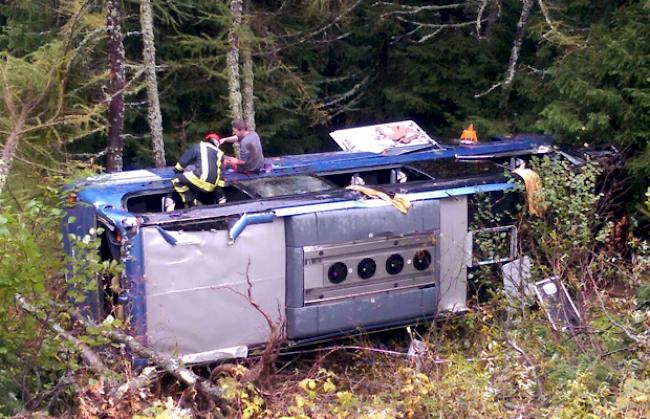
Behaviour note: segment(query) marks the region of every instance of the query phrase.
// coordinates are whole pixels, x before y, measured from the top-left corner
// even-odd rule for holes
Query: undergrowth
[[[406,354],[412,336],[402,330],[308,349],[277,358],[269,375],[260,379],[249,379],[257,359],[196,370],[219,386],[230,405],[229,416],[248,418],[394,418],[453,417],[647,417],[650,410],[650,282],[648,278],[650,259],[646,242],[632,239],[635,260],[629,261],[607,251],[608,220],[600,220],[593,207],[598,197],[592,192],[598,169],[589,165],[579,171],[547,159],[533,162],[544,183],[541,205],[546,209],[541,218],[526,216],[518,221],[521,247],[531,259],[534,279],[556,274],[567,285],[578,304],[582,325],[573,331],[555,331],[541,308],[515,302],[493,286],[491,299],[458,316],[419,326],[414,334],[427,350],[417,358]],[[81,329],[50,303],[52,299],[64,304],[63,260],[59,234],[60,202],[53,189],[45,188],[43,198],[2,203],[0,226],[0,414],[26,416],[176,418],[213,417],[217,409],[191,388],[184,387],[168,376],[113,401],[106,391],[106,380],[129,381],[136,376],[122,347],[103,339],[97,330]],[[32,301],[48,319],[66,326],[103,357],[112,372],[109,377],[95,373],[79,360],[78,349],[44,326],[44,321],[23,312],[13,299],[17,292]],[[97,233],[79,238],[77,245],[88,253],[82,262],[88,275],[77,278],[90,283],[97,273],[115,273],[116,267],[103,264],[93,256],[98,245]],[[494,271],[478,272],[494,283]],[[479,216],[490,217],[490,211],[478,211]],[[116,322],[101,327],[121,327]]]

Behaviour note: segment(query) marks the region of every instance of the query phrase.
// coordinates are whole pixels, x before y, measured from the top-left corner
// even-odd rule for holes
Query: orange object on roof
[[[473,143],[478,142],[477,132],[475,130],[473,124],[470,124],[466,129],[462,131],[460,138],[461,142],[471,142]]]

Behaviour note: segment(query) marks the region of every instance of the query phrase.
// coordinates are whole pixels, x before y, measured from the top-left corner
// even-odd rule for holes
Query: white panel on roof
[[[403,146],[438,144],[433,140],[412,120],[402,121],[361,127],[339,130],[330,133],[330,135],[343,150],[350,151],[362,151],[380,153],[387,149]]]

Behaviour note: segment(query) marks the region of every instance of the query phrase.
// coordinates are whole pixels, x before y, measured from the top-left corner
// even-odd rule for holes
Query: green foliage
[[[541,417],[640,417],[648,406],[647,388],[649,380],[642,364],[646,358],[641,352],[620,352],[627,344],[619,329],[609,337],[619,351],[599,350],[600,334],[592,335],[588,348],[580,335],[557,335],[545,321],[543,312],[510,313],[506,322],[501,306],[485,307],[463,318],[452,319],[433,325],[423,340],[428,351],[419,361],[376,354],[375,348],[389,344],[385,339],[370,340],[359,346],[368,348],[368,352],[349,353],[335,349],[324,352],[314,360],[316,367],[286,373],[277,378],[276,396],[264,395],[264,408],[255,417],[307,418],[312,417],[370,418],[385,417],[415,418],[426,417],[508,417],[512,416]],[[247,393],[241,406],[246,406],[261,393],[228,377],[228,388]],[[630,313],[629,306],[616,311]]]
[[[531,234],[534,241],[533,252],[537,252],[539,262],[549,270],[546,274],[562,275],[572,270],[577,274],[582,269],[597,244],[604,241],[608,235],[608,227],[597,217],[596,208],[600,195],[595,193],[595,183],[600,170],[590,162],[579,168],[572,168],[566,160],[545,157],[533,160],[533,169],[541,176],[542,190],[536,197],[539,201],[540,207],[544,209],[544,216],[537,218],[532,216],[529,221]]]
[[[160,400],[156,401],[150,406],[146,408],[140,413],[132,417],[135,419],[145,419],[149,418],[156,419],[190,419],[194,417],[189,409],[180,408],[171,397],[164,401]]]
[[[0,4],[0,44],[0,50],[11,50],[13,54],[20,56],[31,52],[37,49],[48,41],[51,34],[50,30],[55,27],[57,18],[49,7],[43,7],[43,1],[27,0],[10,0]]]
[[[641,186],[645,188],[644,179],[650,178],[650,151],[649,147],[650,129],[650,45],[645,41],[650,35],[650,8],[642,2],[629,2],[618,8],[611,17],[593,25],[587,45],[572,52],[551,67],[551,84],[554,90],[550,95],[550,100],[542,112],[539,127],[558,136],[563,141],[576,144],[587,143],[593,144],[614,143],[622,148],[631,147],[636,155],[629,165]]]
[[[63,367],[57,355],[57,342],[53,339],[44,339],[45,332],[41,324],[32,317],[25,315],[15,301],[15,294],[19,293],[40,306],[46,306],[49,298],[60,291],[62,267],[57,229],[62,214],[61,210],[52,205],[52,200],[32,199],[20,204],[12,204],[3,200],[0,216],[0,413],[10,413],[21,406],[32,396],[33,392],[52,386],[57,379],[57,370]],[[51,190],[43,189],[44,195],[51,197]]]
[[[13,154],[21,154],[24,148],[30,150],[24,154],[31,161],[35,161],[37,166],[45,169],[66,170],[63,156],[68,145],[77,139],[103,130],[105,105],[92,96],[97,93],[97,81],[102,79],[97,69],[91,67],[93,62],[86,49],[92,48],[96,40],[95,15],[82,6],[83,1],[64,1],[57,16],[51,16],[55,22],[44,33],[48,33],[47,42],[36,41],[32,49],[17,52],[16,49],[0,50],[0,133],[4,140],[12,133],[16,136],[18,151]],[[43,6],[29,0],[23,7],[40,8],[39,13],[44,13]],[[10,12],[6,30],[11,30],[13,20]],[[7,154],[3,158],[10,161],[15,156]]]
[[[121,268],[115,261],[101,261],[99,251],[101,230],[92,231],[82,237],[70,237],[71,246],[76,254],[86,256],[75,259],[64,259],[60,230],[61,223],[65,213],[62,208],[58,181],[45,178],[38,190],[29,192],[40,197],[0,201],[0,311],[0,415],[6,414],[11,415],[26,407],[31,409],[39,408],[41,403],[57,406],[57,400],[47,400],[45,395],[59,383],[60,389],[52,393],[52,398],[66,399],[70,383],[65,385],[67,375],[80,369],[76,356],[78,349],[52,332],[44,323],[50,321],[66,325],[70,319],[51,303],[58,300],[63,308],[83,300],[87,290],[97,291],[97,277],[119,275]],[[107,345],[106,339],[100,337],[100,330],[90,330],[79,339],[92,346]],[[17,293],[26,299],[38,311],[35,315],[26,313],[16,301]],[[67,283],[63,277],[67,263],[76,273]],[[118,321],[104,327],[118,327]]]

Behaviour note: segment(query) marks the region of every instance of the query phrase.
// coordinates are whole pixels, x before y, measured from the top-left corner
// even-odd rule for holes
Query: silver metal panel
[[[440,201],[440,229],[439,250],[440,254],[438,308],[442,311],[462,311],[466,309],[467,284],[467,259],[466,240],[468,229],[468,209],[466,196],[460,196],[446,199]]]
[[[438,204],[437,200],[413,202],[408,214],[403,214],[390,205],[364,208],[343,209],[291,216],[286,220],[287,236],[287,245],[292,246],[308,246],[347,242],[358,240],[367,240],[384,236],[393,236],[420,233],[437,229],[439,225]]]
[[[390,236],[396,236],[402,234],[410,234],[418,232],[423,232],[425,228],[422,214],[429,205],[418,205],[414,204],[406,215],[391,206],[363,209],[354,209],[339,211],[324,212],[317,214],[318,227],[318,242],[313,244],[339,243],[356,240],[367,240],[375,237]]]
[[[287,246],[297,247],[301,247],[308,242],[317,241],[316,220],[316,213],[310,213],[308,214],[304,214],[287,217],[285,218],[286,238],[286,242]]]
[[[391,291],[369,296],[361,296],[331,303],[298,308],[287,309],[287,334],[290,339],[298,339],[330,334],[340,334],[363,330],[375,330],[385,328],[399,323],[432,316],[436,313],[437,287],[429,288]]]
[[[286,276],[287,280],[286,287],[286,303],[287,307],[301,307],[303,303],[304,284],[303,277],[303,252],[302,247],[293,247],[287,246],[286,251]]]
[[[278,217],[291,217],[299,215],[346,209],[363,209],[385,207],[391,206],[390,204],[380,199],[360,199],[353,201],[339,201],[280,208],[273,210],[274,214]],[[485,184],[421,192],[408,193],[404,196],[413,204],[420,201],[433,202],[439,199],[445,199],[451,197],[472,195],[479,193],[487,193],[506,190],[513,188],[513,185],[508,183],[500,183],[496,184]]]
[[[228,245],[227,230],[216,230],[193,232],[168,231],[178,242],[176,246],[170,245],[154,227],[143,228],[146,291],[147,325],[148,340],[153,348],[167,354],[175,353],[183,356],[213,351],[223,348],[259,344],[267,340],[270,331],[264,318],[246,299],[247,275],[252,283],[252,297],[275,322],[280,322],[285,304],[285,240],[283,220],[277,220],[272,223],[249,225],[232,247]]]
[[[370,283],[356,284],[352,287],[326,288],[307,290],[305,297],[305,305],[320,304],[333,301],[348,299],[352,296],[354,297],[370,295],[413,288],[421,288],[425,286],[433,286],[433,276],[431,272],[430,274],[413,275],[409,277],[398,278],[393,280],[387,279]]]
[[[402,289],[435,284],[435,253],[436,231],[427,233],[331,245],[309,246],[304,247],[305,270],[305,304],[311,304],[358,295],[363,295],[388,290]],[[347,267],[345,279],[334,284],[328,277],[328,270],[335,265],[342,264]],[[375,264],[375,269],[371,276],[364,279],[358,273],[359,263],[366,258]],[[397,272],[389,273],[386,268],[388,259],[395,255],[402,257],[403,266]],[[428,256],[429,265],[417,265],[415,255]]]
[[[563,282],[557,276],[553,276],[534,283],[535,292],[541,305],[544,309],[549,320],[554,330],[561,331],[567,331],[581,326],[581,321],[580,315]]]
[[[287,285],[298,289],[297,280],[304,281],[302,286],[306,293],[304,303],[307,307],[297,304],[287,305],[287,329],[289,338],[313,337],[323,333],[334,333],[362,328],[375,328],[435,313],[437,306],[437,292],[439,252],[436,245],[440,223],[438,200],[414,202],[407,214],[402,214],[391,206],[381,206],[292,215],[286,218],[287,245],[301,250],[305,256],[299,261],[294,250],[286,252],[292,255],[286,262],[299,266],[287,266],[287,275],[296,275],[287,279]],[[352,271],[348,271],[348,281],[334,286],[327,278],[327,269],[339,259],[347,261]],[[375,258],[377,263],[377,274],[366,280],[361,279],[356,272],[358,262],[365,257]],[[406,264],[403,272],[396,275],[388,275],[384,268],[386,260],[392,253],[402,253]],[[432,257],[431,267],[418,272],[411,264],[416,249],[428,250]],[[295,297],[295,289],[286,293]]]

